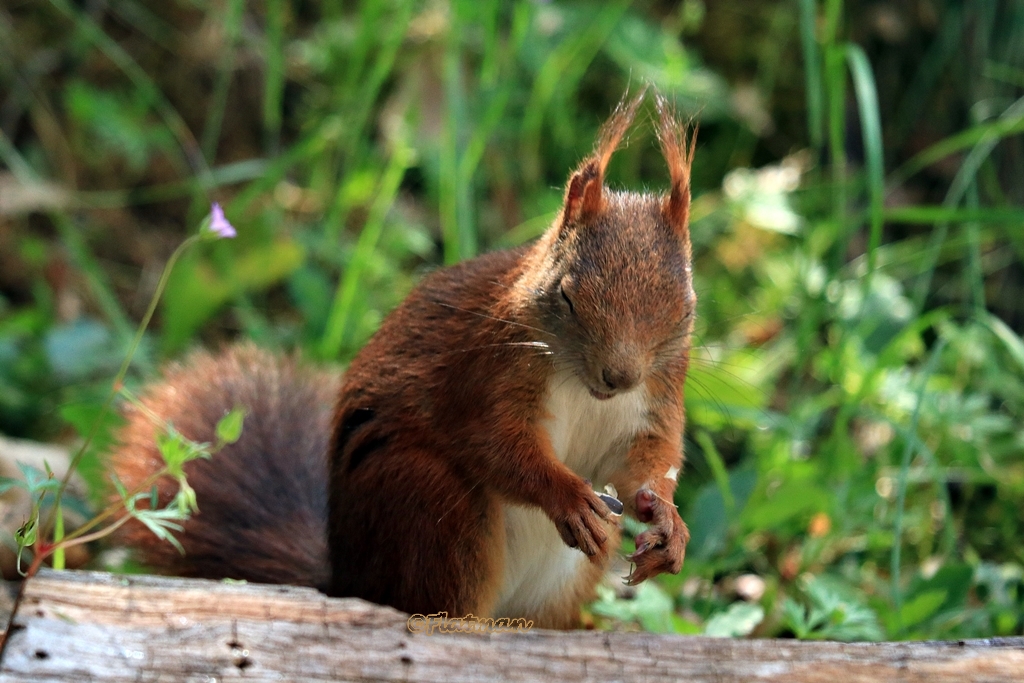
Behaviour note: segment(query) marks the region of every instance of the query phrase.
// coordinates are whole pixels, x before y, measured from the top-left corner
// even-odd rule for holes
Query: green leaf
[[[25,549],[35,544],[37,540],[38,534],[39,504],[34,504],[28,521],[16,530],[14,535],[17,546],[16,565],[17,570],[21,575],[21,559]]]
[[[726,542],[728,536],[729,518],[722,492],[715,483],[710,482],[701,488],[698,494],[690,504],[686,517],[691,535],[686,555],[692,559],[706,560],[719,551]],[[750,468],[735,469],[729,476],[729,490],[735,503],[735,510],[743,510],[757,481],[757,472]]]
[[[805,639],[809,637],[812,629],[808,621],[807,609],[791,598],[787,597],[783,603],[783,624],[793,631],[797,638],[801,639]]]
[[[624,621],[638,621],[646,631],[661,633],[669,633],[674,631],[672,598],[654,582],[646,582],[639,585],[633,598],[618,598],[613,590],[605,585],[598,589],[599,599],[591,605],[592,611],[596,614]]]
[[[15,531],[15,538],[20,548],[28,547],[36,543],[38,535],[38,509],[34,509],[31,518]]]
[[[184,464],[195,459],[212,457],[210,452],[211,446],[207,443],[198,443],[189,439],[176,430],[172,425],[168,424],[164,431],[157,435],[157,447],[166,464],[169,475],[183,480],[184,476],[183,468]]]
[[[157,447],[171,475],[176,476],[181,475],[181,468],[185,461],[187,448],[184,438],[172,425],[168,425],[164,432],[157,434]]]
[[[672,614],[671,617],[673,632],[682,635],[700,635],[702,632],[702,628],[697,624],[676,614]]]
[[[947,611],[962,612],[966,605],[976,570],[969,563],[962,563],[952,562],[942,566],[929,580],[917,575],[907,591],[907,598],[912,600],[918,596],[928,592],[945,592],[947,596],[945,601],[937,611]]]
[[[742,602],[732,603],[726,611],[714,615],[707,623],[705,627],[705,635],[713,637],[740,637],[748,635],[764,620],[764,609],[759,605]]]
[[[848,584],[836,577],[826,575],[813,577],[801,582],[808,606],[806,610],[795,604],[784,603],[784,618],[797,636],[803,639],[827,639],[847,641],[870,640],[880,640],[883,635],[876,616],[872,610],[859,602],[861,595]]]
[[[180,553],[184,554],[184,549],[180,542],[173,535],[170,531],[183,531],[183,526],[177,521],[183,521],[188,518],[180,514],[177,510],[164,509],[162,510],[142,510],[134,511],[132,516],[141,522],[155,535],[161,540],[171,543]]]
[[[66,383],[79,382],[97,375],[113,374],[119,365],[122,351],[115,336],[107,326],[98,321],[81,316],[73,322],[54,326],[47,333],[44,344],[49,363],[57,377]]]
[[[243,423],[246,411],[242,408],[236,407],[217,422],[216,429],[216,436],[220,444],[232,444],[238,441],[241,435],[243,427]]]
[[[55,491],[59,488],[60,482],[56,478],[49,476],[44,472],[38,468],[18,461],[17,465],[23,476],[25,481],[24,488],[34,497],[38,494],[44,493],[48,491]]]
[[[777,528],[797,516],[814,512],[826,511],[831,508],[833,499],[831,494],[810,481],[796,479],[792,479],[783,483],[769,494],[766,492],[750,503],[742,516],[748,528],[756,530]]]
[[[110,478],[114,486],[116,491],[127,509],[129,507],[127,502],[128,498],[128,493],[126,487],[117,475],[116,472],[111,472]]]
[[[946,600],[948,591],[942,590],[934,590],[921,593],[904,604],[899,614],[899,619],[904,629],[910,628],[924,621],[936,613]]]
[[[800,31],[803,56],[809,137],[813,148],[818,149],[822,146],[824,94],[821,73],[821,54],[815,33],[817,21],[817,0],[799,0],[800,12]]]
[[[131,170],[138,173],[145,169],[152,155],[161,148],[168,149],[173,145],[173,139],[165,128],[149,122],[146,112],[149,107],[144,94],[137,89],[114,91],[99,89],[88,83],[73,79],[64,90],[65,106],[70,116],[89,136],[90,148],[100,153],[88,155],[87,163],[100,164],[111,155],[124,159]]]
[[[169,505],[168,508],[176,507],[178,512],[184,517],[199,510],[195,491],[187,482],[183,477],[178,479],[179,489],[178,493]]]

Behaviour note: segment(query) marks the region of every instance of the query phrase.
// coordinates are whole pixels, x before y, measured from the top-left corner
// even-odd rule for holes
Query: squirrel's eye
[[[560,292],[561,296],[568,306],[571,313],[575,314],[575,310],[572,302],[568,296],[563,285],[560,282]]]

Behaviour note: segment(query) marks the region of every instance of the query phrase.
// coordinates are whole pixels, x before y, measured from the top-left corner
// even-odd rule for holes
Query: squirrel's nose
[[[640,376],[639,370],[632,368],[613,368],[605,367],[602,372],[602,379],[606,387],[612,391],[624,391],[632,388],[639,382]]]

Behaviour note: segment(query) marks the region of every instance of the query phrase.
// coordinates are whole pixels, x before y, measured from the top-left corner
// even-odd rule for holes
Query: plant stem
[[[54,539],[55,547],[53,554],[53,568],[57,570],[63,570],[65,567],[65,554],[63,548],[60,544],[65,538],[65,527],[60,497],[55,504],[54,514],[55,516]]]
[[[908,438],[903,450],[897,484],[897,496],[892,550],[890,558],[890,571],[892,596],[894,603],[898,634],[903,632],[902,593],[900,582],[903,518],[910,463],[917,444],[913,439]],[[935,345],[925,366],[917,393],[916,402],[907,434],[916,434],[921,410],[926,392],[928,381],[934,372],[939,358],[947,340],[943,338]]]
[[[123,509],[123,504],[119,501],[109,505],[102,511],[87,522],[66,536],[64,540],[68,541],[76,539],[80,537],[86,532]],[[147,477],[144,481],[128,494],[128,498],[143,492],[152,487],[155,482],[169,473],[166,467]],[[126,518],[131,516],[126,515]]]
[[[176,262],[186,249],[202,239],[203,235],[199,234],[188,238],[179,245],[168,260],[146,312],[137,329],[127,354],[112,384],[111,389],[101,408],[100,414],[95,419],[88,435],[71,460],[56,495],[57,504],[40,531],[40,538],[54,523],[54,514],[59,508],[60,501],[72,475],[95,437],[115,398],[121,387],[135,353],[149,324],[168,281],[171,272]]]
[[[132,519],[131,515],[126,515],[108,526],[92,533],[74,538],[68,538],[54,546],[54,554],[68,547],[84,544],[101,538],[111,533]]]

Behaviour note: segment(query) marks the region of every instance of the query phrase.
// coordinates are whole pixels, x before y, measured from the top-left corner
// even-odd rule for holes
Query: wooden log
[[[410,633],[405,613],[353,599],[330,599],[310,589],[85,572],[45,572],[26,582],[0,657],[0,683],[44,681],[315,681],[383,680],[424,681],[602,681],[665,680],[853,683],[863,681],[1019,681],[1024,679],[1024,638],[969,641],[854,644],[784,640],[738,640],[631,633],[530,631],[523,633]]]

